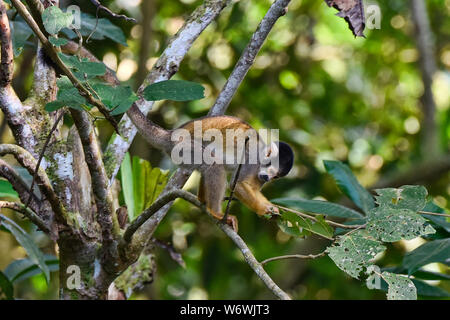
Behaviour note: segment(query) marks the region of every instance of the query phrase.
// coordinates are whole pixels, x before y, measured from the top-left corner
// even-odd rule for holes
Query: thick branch
[[[436,69],[433,36],[430,27],[426,6],[424,0],[411,0],[411,7],[415,31],[414,35],[420,54],[420,66],[424,90],[421,100],[423,113],[422,146],[422,153],[425,158],[431,159],[438,154],[439,141],[435,117],[435,111],[436,107],[432,91],[432,86],[433,76]]]
[[[97,208],[97,220],[102,230],[102,242],[108,255],[113,253],[109,251],[114,241],[120,230],[114,208],[111,192],[108,186],[108,180],[102,158],[101,152],[93,126],[86,112],[73,109],[69,109],[73,118],[78,131],[83,148],[86,162],[88,166],[91,178],[94,196]]]
[[[176,73],[182,61],[194,42],[203,31],[219,14],[222,10],[230,1],[228,0],[207,0],[193,12],[170,42],[137,92],[142,93],[143,89],[150,84],[169,79]],[[119,123],[119,129],[121,136],[117,135],[113,136],[109,144],[105,153],[105,164],[108,169],[108,175],[110,179],[110,184],[113,182],[119,169],[125,154],[128,150],[137,132],[136,128],[128,116],[126,114]],[[141,99],[134,104],[145,116],[151,109],[154,102]]]
[[[248,71],[253,64],[256,57],[264,42],[277,20],[286,13],[290,0],[276,0],[265,15],[240,58],[213,106],[210,110],[209,115],[220,115],[224,114],[233,97]]]
[[[229,226],[221,221],[216,219],[210,215],[205,206],[198,200],[196,196],[188,192],[181,190],[174,190],[162,196],[161,196],[146,210],[138,218],[133,221],[124,234],[124,240],[129,241],[136,229],[149,219],[152,214],[158,211],[158,209],[177,198],[181,198],[200,208],[203,212],[208,214],[218,226],[235,244],[239,248],[248,264],[274,295],[283,300],[290,300],[291,298],[282,290],[276,284],[265,271],[260,263],[256,259],[242,238]]]
[[[6,8],[4,2],[0,0],[0,30],[1,52],[1,56],[0,79],[0,86],[4,87],[10,84],[12,80],[14,68],[13,52],[13,48],[11,36],[11,32],[9,24],[9,20],[7,16]]]

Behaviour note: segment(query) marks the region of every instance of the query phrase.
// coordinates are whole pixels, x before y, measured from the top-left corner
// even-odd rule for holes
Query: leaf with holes
[[[180,80],[167,80],[155,83],[154,83],[146,87],[143,92],[143,96],[146,100],[151,101],[165,100],[184,101],[195,100],[204,98],[204,87],[197,83],[188,81]]]
[[[431,234],[435,232],[434,228],[429,225],[426,225],[426,220],[418,214],[408,209],[395,209],[387,207],[377,207],[370,212],[367,224],[366,230],[375,238],[385,242],[393,242],[401,240],[410,240],[423,235]]]
[[[328,173],[332,175],[336,181],[340,190],[345,194],[360,208],[366,213],[367,213],[375,206],[373,198],[371,194],[363,187],[359,183],[356,178],[351,171],[349,167],[339,161],[335,161],[325,160],[324,165]]]
[[[387,296],[388,300],[417,300],[417,292],[416,288],[411,280],[407,277],[403,275],[400,275],[388,272],[383,272],[382,277],[388,284],[388,291]]]
[[[396,209],[407,209],[411,210],[415,212],[422,210],[426,204],[427,190],[422,186],[418,186],[406,185],[399,188],[392,188],[376,189],[378,196],[375,196],[376,202],[380,207],[386,207]]]
[[[382,252],[387,248],[378,241],[371,239],[369,235],[363,230],[359,230],[340,237],[336,244],[325,249],[329,256],[339,268],[354,278],[359,279],[359,275],[363,270],[363,268],[367,268],[378,253]]]
[[[49,34],[56,34],[63,28],[67,28],[72,24],[73,18],[72,13],[65,13],[59,8],[55,6],[51,6],[46,8],[42,14],[42,19],[44,27]]]
[[[283,211],[281,215],[280,219],[289,222],[289,224],[284,223],[284,226],[289,226],[288,232],[290,232],[299,236],[309,235],[309,233],[314,233],[321,236],[326,238],[332,240],[334,231],[326,222],[323,216],[319,215],[315,216],[318,221],[313,221],[309,219],[300,216],[292,212]],[[304,232],[306,229],[307,233]]]

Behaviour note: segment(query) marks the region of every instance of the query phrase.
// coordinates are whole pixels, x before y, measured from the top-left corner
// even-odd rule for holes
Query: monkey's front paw
[[[280,215],[278,207],[277,207],[272,204],[268,204],[265,208],[264,212],[264,216],[268,216],[270,217],[274,215]]]

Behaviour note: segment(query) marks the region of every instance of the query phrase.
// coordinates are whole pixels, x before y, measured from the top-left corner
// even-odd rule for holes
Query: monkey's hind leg
[[[220,220],[223,218],[222,207],[222,202],[225,194],[227,183],[225,168],[222,166],[214,165],[207,168],[202,171],[202,177],[200,183],[198,197],[201,202],[205,203],[208,210],[215,218]],[[237,232],[238,225],[236,216],[227,215],[227,223]]]

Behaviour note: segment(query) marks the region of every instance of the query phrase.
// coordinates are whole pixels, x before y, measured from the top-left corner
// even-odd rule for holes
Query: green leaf
[[[429,284],[419,280],[415,279],[410,279],[413,283],[417,290],[417,294],[421,296],[434,297],[450,297],[450,293],[436,286],[433,286]]]
[[[75,69],[84,74],[86,74],[89,76],[99,76],[104,75],[106,71],[106,67],[103,63],[99,62],[90,62],[89,59],[85,58],[80,59],[76,56],[63,54],[64,53],[58,53],[58,55],[66,66],[72,69]],[[84,81],[84,77],[79,80]]]
[[[49,42],[55,46],[62,46],[68,43],[68,40],[63,38],[57,38],[52,36],[50,37],[49,38]]]
[[[387,248],[378,241],[371,239],[367,233],[363,230],[357,230],[357,231],[350,233],[339,238],[339,240],[332,246],[327,248],[326,251],[331,259],[332,259],[339,268],[354,278],[359,279],[360,273],[372,263],[372,261],[378,253],[382,252]]]
[[[7,197],[14,198],[18,199],[18,195],[16,191],[15,191],[10,183],[6,180],[0,180],[0,197]]]
[[[135,207],[134,199],[134,195],[133,176],[130,156],[127,151],[124,158],[120,168],[121,180],[123,194],[125,203],[127,206],[128,215],[130,220],[134,219]]]
[[[10,21],[11,32],[12,34],[13,49],[14,55],[16,58],[21,53],[23,48],[27,41],[33,33],[32,31],[27,24],[27,23],[21,20]]]
[[[27,258],[14,261],[7,266],[4,272],[11,282],[14,283],[22,281],[27,279],[35,275],[42,273],[42,270],[34,262]],[[51,255],[44,255],[45,263],[48,267],[50,272],[59,271],[59,260],[55,256]]]
[[[299,210],[303,210],[308,212],[321,214],[329,216],[339,217],[344,218],[360,218],[364,217],[360,213],[356,211],[338,204],[333,203],[325,201],[314,200],[310,200],[299,198],[280,198],[270,200],[274,203],[282,205],[290,208],[294,208]]]
[[[17,241],[26,251],[31,261],[39,267],[44,273],[47,283],[49,282],[50,277],[50,273],[48,267],[45,262],[45,259],[43,254],[26,232],[12,220],[7,217],[3,215],[0,215],[0,221],[4,227],[10,231],[14,236]]]
[[[366,213],[367,213],[375,206],[373,198],[371,194],[363,187],[359,183],[351,171],[349,167],[342,163],[338,161],[324,160],[324,165],[328,173],[332,175],[336,181],[340,190],[345,194],[360,208]]]
[[[314,233],[326,238],[332,240],[334,231],[326,222],[323,216],[318,215],[314,217],[318,220],[317,222],[300,216],[292,212],[283,211],[279,219],[285,220],[290,223],[282,223],[282,231],[287,230],[287,233],[292,235],[301,236],[309,235],[309,233]],[[308,232],[303,232],[306,230]]]
[[[204,87],[197,83],[188,81],[178,80],[167,80],[152,84],[146,87],[143,92],[143,96],[147,101],[167,100],[184,101],[195,100],[204,98]]]
[[[430,225],[426,225],[426,220],[418,214],[408,209],[395,209],[385,206],[381,207],[378,207],[370,211],[366,229],[372,236],[385,242],[395,242],[403,239],[410,240],[422,235],[432,234],[436,231]]]
[[[408,270],[408,274],[412,274],[421,267],[430,263],[439,262],[446,263],[450,263],[450,239],[444,239],[440,240],[436,240],[426,243],[405,255],[402,265]]]
[[[422,210],[426,204],[427,190],[422,186],[415,186],[408,185],[398,188],[392,188],[376,189],[378,196],[375,196],[377,204],[381,207],[386,207],[396,209],[408,209],[415,212]]]
[[[65,76],[64,76],[57,80],[58,92],[57,96],[57,100],[51,102],[46,104],[45,109],[46,111],[51,112],[59,109],[65,106],[79,110],[84,110],[91,107],[91,105],[87,104],[84,98],[80,95],[78,91],[72,84],[69,79]]]
[[[81,13],[81,27],[80,32],[83,36],[87,36],[91,35],[91,39],[102,40],[108,38],[112,40],[127,47],[126,38],[124,34],[121,29],[113,24],[106,18],[100,18],[97,23],[96,17],[90,15],[85,13]],[[68,29],[64,29],[63,31],[70,39],[76,38],[76,34],[72,30]],[[91,32],[95,29],[94,33]]]
[[[445,274],[441,273],[434,272],[423,270],[419,270],[415,272],[412,275],[416,278],[424,280],[450,280],[450,275]]]
[[[111,111],[112,109],[111,115],[116,115],[127,111],[135,101],[139,100],[137,96],[132,90],[130,86],[115,86],[115,87],[101,83],[97,84],[92,84],[93,89],[98,95],[107,108],[108,107]]]
[[[387,272],[383,272],[382,275],[383,279],[388,283],[388,292],[387,296],[388,300],[417,300],[417,291],[412,281],[405,276]]]
[[[69,27],[72,23],[73,19],[73,15],[70,13],[65,13],[59,8],[55,6],[51,6],[46,8],[42,14],[42,18],[44,27],[49,34],[56,34],[63,28]]]
[[[7,300],[12,300],[14,299],[13,294],[14,289],[12,284],[9,280],[4,274],[4,273],[0,271],[0,300],[6,299]]]

